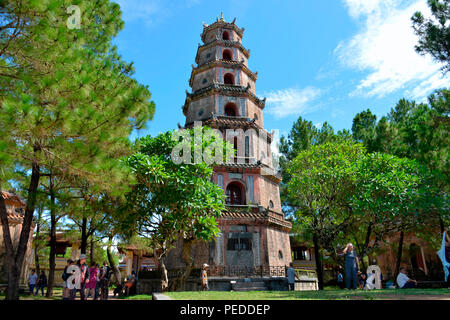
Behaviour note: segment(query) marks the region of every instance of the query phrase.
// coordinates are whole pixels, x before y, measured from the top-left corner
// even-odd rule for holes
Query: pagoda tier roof
[[[198,63],[199,55],[202,52],[212,47],[221,45],[225,47],[234,47],[239,49],[245,55],[247,59],[250,57],[250,50],[243,47],[242,43],[240,41],[224,40],[217,38],[203,45],[199,44],[198,45],[197,53],[196,55],[195,62]]]
[[[237,117],[222,115],[213,114],[210,118],[202,120],[202,124],[208,126],[212,128],[218,128],[237,129],[241,128],[244,129],[253,128],[259,131],[263,130],[268,136],[270,141],[272,141],[272,134],[268,132],[262,127],[257,124],[255,119],[244,117]],[[185,125],[185,127],[192,127],[194,124],[194,122],[190,122]]]
[[[192,101],[195,101],[203,97],[211,95],[215,93],[224,93],[229,96],[248,96],[256,104],[263,110],[265,106],[266,98],[260,99],[254,94],[250,90],[250,85],[245,86],[240,86],[224,84],[219,84],[214,81],[212,85],[199,89],[192,93],[186,92],[187,97],[185,103],[183,107],[183,112],[186,116],[188,104]]]
[[[205,41],[205,37],[208,32],[215,29],[220,28],[222,28],[234,30],[242,39],[245,28],[240,28],[235,25],[235,23],[236,17],[231,23],[227,23],[223,18],[223,16],[221,16],[220,20],[217,16],[217,20],[213,23],[209,25],[205,23],[203,23],[203,33],[201,34],[201,38],[204,43]]]
[[[14,193],[2,190],[1,192],[1,196],[2,196],[4,200],[7,200],[16,202],[22,206],[25,206],[26,204],[26,203],[22,197]]]
[[[228,172],[236,173],[253,172],[257,173],[266,178],[278,184],[282,181],[281,175],[273,168],[264,163],[259,160],[255,161],[255,159],[249,159],[254,161],[253,162],[247,163],[234,163],[232,162],[220,164],[216,164],[214,167],[214,171],[217,172],[221,169],[225,169]]]
[[[292,228],[292,223],[284,218],[284,214],[262,207],[263,206],[249,205],[234,206],[227,205],[225,210],[222,213],[219,219],[223,222],[233,220],[248,220],[252,222],[258,222],[264,224],[275,225],[284,229],[289,230]]]
[[[189,81],[189,84],[192,88],[193,84],[194,76],[197,74],[214,67],[219,67],[217,66],[232,68],[232,69],[237,68],[241,68],[241,70],[247,74],[253,81],[256,81],[257,79],[258,72],[253,72],[247,67],[243,61],[239,61],[229,60],[217,59],[219,60],[214,60],[207,62],[204,64],[197,67],[193,66],[192,65],[193,71],[192,69],[191,77]]]

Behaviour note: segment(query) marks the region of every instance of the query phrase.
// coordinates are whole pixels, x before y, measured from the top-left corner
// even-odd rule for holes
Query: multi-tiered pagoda
[[[226,22],[222,17],[210,25],[203,24],[204,28],[201,37],[203,44],[199,44],[195,60],[197,66],[192,65],[192,72],[189,82],[192,92],[188,94],[182,111],[186,117],[185,128],[200,124],[220,130],[229,142],[233,144],[237,150],[237,155],[231,163],[225,163],[214,168],[213,180],[225,191],[227,198],[227,209],[219,220],[220,236],[214,241],[208,244],[196,246],[194,257],[197,266],[208,262],[211,272],[219,267],[245,267],[249,268],[268,267],[283,267],[289,265],[291,258],[289,235],[291,223],[286,220],[281,209],[279,186],[281,178],[273,168],[271,147],[272,135],[264,129],[263,111],[265,106],[265,100],[257,97],[255,91],[255,84],[257,73],[250,70],[247,63],[251,53],[242,44],[244,29],[237,26],[234,19],[231,23]],[[175,255],[170,255],[168,264],[177,265]],[[235,136],[225,133],[234,129]]]

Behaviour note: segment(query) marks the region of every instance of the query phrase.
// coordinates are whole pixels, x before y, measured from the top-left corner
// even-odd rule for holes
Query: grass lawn
[[[175,300],[347,300],[356,299],[361,300],[396,299],[420,298],[427,299],[450,299],[450,290],[446,288],[444,289],[388,289],[368,291],[360,290],[351,291],[345,290],[304,291],[273,291],[237,292],[216,292],[212,291],[204,292],[169,292],[164,294]],[[139,296],[135,296],[134,299],[138,299]]]
[[[48,299],[45,295],[46,293],[46,289],[44,289],[44,296],[42,296],[40,290],[38,295],[20,294],[19,297],[20,300],[61,300],[62,298],[62,289],[61,287],[57,287],[53,289],[53,296],[49,298]],[[3,300],[5,297],[5,293],[3,292],[1,293],[0,294],[0,300]]]

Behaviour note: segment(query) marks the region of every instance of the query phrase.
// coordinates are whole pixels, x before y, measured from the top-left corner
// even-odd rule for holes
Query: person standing
[[[47,278],[45,272],[42,270],[37,283],[36,290],[36,294],[37,296],[40,288],[42,296],[44,296],[44,288],[47,287]]]
[[[34,289],[36,285],[37,281],[37,277],[38,278],[35,272],[35,269],[32,269],[31,273],[28,280],[29,289],[30,295],[33,295]]]
[[[80,296],[81,300],[85,300],[86,299],[85,295],[85,291],[86,285],[89,281],[90,276],[89,269],[86,263],[87,256],[85,254],[81,254],[79,260],[77,264],[80,270]]]
[[[99,299],[100,295],[100,288],[101,286],[100,275],[103,269],[103,267],[100,267],[99,264],[96,264],[96,266],[98,270],[96,280],[96,284],[94,300],[95,300]]]
[[[339,288],[342,289],[344,288],[344,281],[343,276],[340,270],[338,270],[337,273],[337,283]]]
[[[359,260],[355,251],[352,244],[349,242],[343,251],[345,262],[345,272],[346,288],[350,290],[351,289],[355,290],[358,284],[358,280],[357,276],[359,272],[360,268]]]
[[[99,270],[94,261],[92,261],[90,265],[89,272],[89,279],[86,283],[85,286],[87,290],[86,295],[86,300],[89,295],[90,295],[93,300],[96,300],[96,292],[97,278]]]
[[[286,273],[288,281],[288,287],[289,291],[294,291],[295,289],[295,271],[293,267],[293,263],[291,261],[289,267],[286,272]]]
[[[209,288],[208,285],[207,270],[209,266],[208,264],[204,263],[202,268],[201,281],[202,291],[208,291]]]
[[[69,293],[69,300],[75,300],[76,296],[76,292],[81,289],[81,272],[79,266],[73,261],[72,260],[69,266],[68,266],[66,271],[67,277],[67,278],[66,282]]]
[[[101,300],[107,300],[109,295],[109,281],[111,273],[111,270],[106,261],[104,261],[102,269],[100,273],[99,280],[100,278],[100,286],[101,292],[100,294]]]
[[[69,266],[73,264],[73,260],[69,259],[67,261],[66,267],[65,267],[62,275],[62,279],[64,282],[62,297],[62,300],[68,300],[70,297],[70,289],[69,289],[67,281],[70,275],[67,271]]]
[[[450,238],[448,234],[448,229],[445,229],[445,256],[446,262],[448,263],[447,272],[448,270],[447,282],[447,286],[449,290],[450,288]]]

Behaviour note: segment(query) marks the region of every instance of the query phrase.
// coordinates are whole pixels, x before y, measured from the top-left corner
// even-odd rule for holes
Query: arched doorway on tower
[[[234,85],[234,78],[233,74],[229,73],[228,73],[224,75],[224,84],[233,85]]]
[[[224,110],[226,116],[229,116],[234,117],[238,116],[238,111],[237,107],[235,103],[230,102],[226,104]]]
[[[227,195],[226,203],[229,205],[245,205],[245,189],[241,182],[234,181],[230,183],[229,183],[226,189],[226,197]]]
[[[233,60],[233,56],[231,50],[226,49],[226,50],[223,51],[223,55],[222,56],[223,60],[225,60],[229,61]]]

